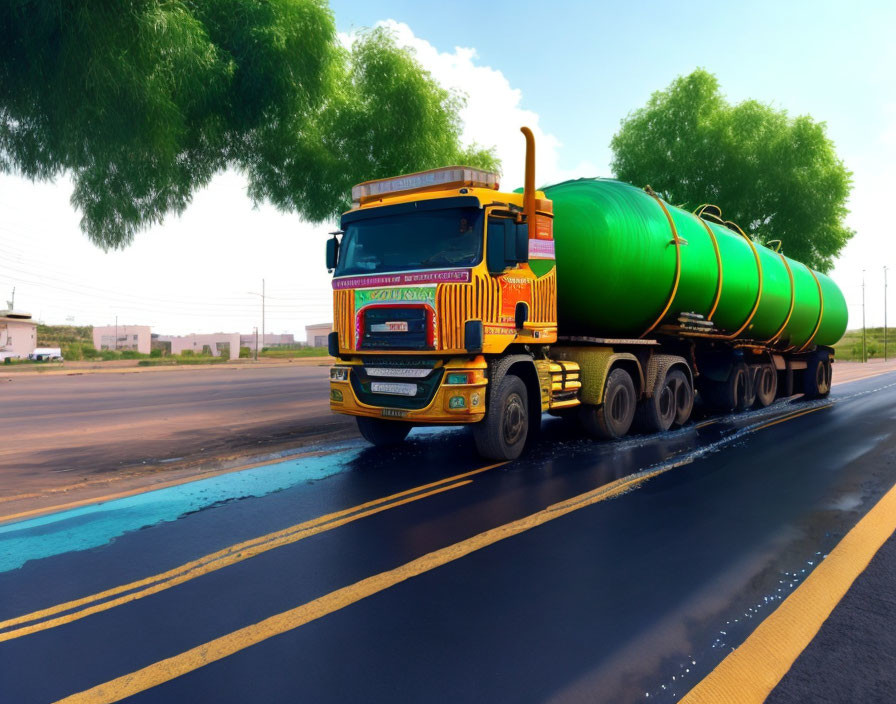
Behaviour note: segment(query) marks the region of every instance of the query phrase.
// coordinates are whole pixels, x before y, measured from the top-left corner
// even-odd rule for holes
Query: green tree
[[[45,0],[0,3],[0,170],[46,181],[68,172],[75,184],[71,203],[82,211],[81,229],[103,248],[124,247],[137,231],[187,207],[194,192],[222,170],[232,168],[247,174],[251,198],[265,199],[317,222],[346,208],[349,186],[361,180],[460,161],[496,169],[493,151],[461,148],[458,112],[462,99],[442,89],[384,30],[366,32],[349,51],[340,45],[327,0]]]
[[[618,178],[639,185],[649,185],[669,201],[691,210],[706,202],[720,206],[726,219],[736,222],[758,241],[782,240],[784,253],[821,271],[827,271],[853,233],[844,223],[852,175],[837,156],[823,122],[815,122],[810,116],[789,117],[786,112],[750,99],[734,106],[723,98],[716,77],[700,68],[689,75],[677,78],[666,90],[655,92],[645,106],[626,117],[610,143],[614,153],[613,169]]]

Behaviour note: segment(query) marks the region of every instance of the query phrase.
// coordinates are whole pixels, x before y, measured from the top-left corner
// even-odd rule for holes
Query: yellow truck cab
[[[414,424],[479,423],[487,414],[487,385],[517,366],[513,375],[529,382],[529,389],[511,394],[502,427],[505,447],[485,453],[502,456],[522,450],[530,420],[549,408],[575,404],[573,378],[552,389],[552,364],[533,351],[557,340],[556,283],[550,201],[532,188],[527,195],[500,191],[497,175],[473,168],[454,166],[399,177],[366,182],[353,188],[354,207],[343,215],[340,229],[328,243],[327,267],[334,271],[334,331],[329,339],[330,353],[340,361],[331,371],[331,410],[357,416],[361,434],[376,445],[400,442]],[[494,438],[482,437],[476,444],[494,445]],[[563,368],[554,363],[554,375],[563,377]],[[495,368],[494,359],[503,358],[506,363]]]

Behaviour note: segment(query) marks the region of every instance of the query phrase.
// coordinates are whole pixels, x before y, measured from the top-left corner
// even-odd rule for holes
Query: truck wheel
[[[694,401],[694,390],[688,377],[681,369],[677,368],[670,371],[665,382],[671,387],[675,404],[675,417],[673,423],[674,426],[683,426],[690,418],[693,409]]]
[[[755,376],[755,387],[756,393],[755,408],[763,408],[769,406],[775,399],[777,395],[778,381],[778,376],[777,371],[772,364],[763,364],[758,367]]]
[[[378,447],[382,447],[396,445],[404,441],[411,429],[411,425],[405,422],[385,420],[360,416],[356,418],[359,433],[369,442]]]
[[[831,384],[831,364],[827,355],[815,352],[807,361],[807,367],[803,373],[803,390],[806,397],[811,399],[827,397],[830,392]]]
[[[670,428],[675,420],[677,409],[675,393],[670,372],[657,384],[651,397],[642,399],[637,405],[635,421],[639,429],[649,433],[664,432]]]
[[[528,410],[528,396],[525,384],[521,378],[508,373],[502,378],[497,387],[491,392],[485,418],[473,426],[474,439],[478,453],[485,458],[497,460],[513,460],[520,456],[526,443],[529,423]]]
[[[748,400],[752,403],[751,382],[749,371],[744,363],[737,363],[732,368],[727,380],[723,382],[706,381],[701,392],[706,403],[720,411],[727,412],[744,410],[749,407]]]
[[[745,364],[741,364],[744,370],[744,379],[743,396],[735,406],[736,410],[740,411],[744,411],[752,408],[756,401],[756,387],[754,371]]]
[[[615,368],[607,379],[602,406],[582,405],[580,413],[581,421],[587,433],[594,437],[602,439],[618,439],[627,434],[632,425],[636,408],[636,392],[631,376],[623,369]]]

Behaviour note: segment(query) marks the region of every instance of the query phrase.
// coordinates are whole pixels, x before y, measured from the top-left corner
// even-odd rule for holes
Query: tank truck
[[[526,154],[523,192],[501,192],[496,174],[459,165],[362,183],[353,188],[353,205],[327,243],[326,266],[333,272],[334,328],[327,342],[336,363],[330,370],[330,407],[334,412],[356,416],[361,435],[376,446],[403,442],[412,426],[470,424],[478,453],[492,460],[516,459],[539,430],[543,413],[575,418],[585,433],[598,438],[620,439],[634,427],[643,432],[660,432],[688,423],[697,395],[702,404],[723,413],[767,406],[777,398],[801,393],[816,399],[830,393],[833,346],[846,330],[847,309],[843,295],[831,279],[780,253],[780,243],[759,244],[712,204],[691,213],[667,203],[653,191],[608,179],[578,179],[535,190],[535,138],[525,126]]]

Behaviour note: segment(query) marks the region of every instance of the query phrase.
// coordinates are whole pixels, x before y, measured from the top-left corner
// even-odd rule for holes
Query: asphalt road
[[[20,376],[14,373],[0,376],[0,436],[7,440],[0,445],[0,497],[41,494],[86,483],[100,483],[135,473],[180,467],[300,445],[304,441],[354,434],[354,421],[348,418],[328,414],[328,379],[325,367],[292,365],[235,369],[199,368],[183,370],[61,376]]]
[[[314,456],[230,474],[0,527],[0,690],[3,702],[48,702],[86,691],[77,701],[111,701],[128,695],[136,702],[247,701],[589,702],[676,701],[749,635],[756,623],[799,584],[838,541],[893,484],[896,461],[896,373],[838,386],[828,401],[782,401],[763,411],[718,419],[660,436],[643,436],[605,445],[582,440],[561,420],[545,420],[543,437],[523,460],[490,468],[475,457],[465,430],[414,431],[407,446],[387,454],[352,442]]]

